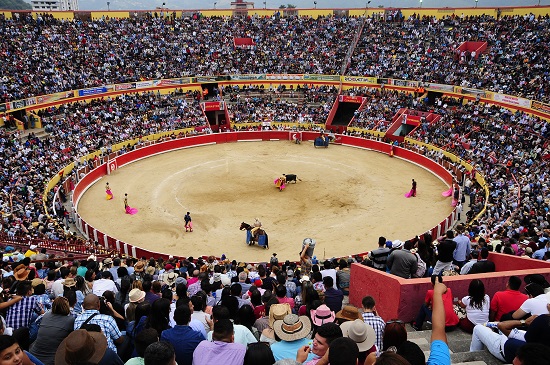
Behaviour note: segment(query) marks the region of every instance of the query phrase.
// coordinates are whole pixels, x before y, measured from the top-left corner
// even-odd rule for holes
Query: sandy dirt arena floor
[[[450,199],[440,195],[449,187],[431,173],[413,164],[375,152],[349,147],[332,145],[327,149],[315,149],[311,143],[296,144],[282,141],[265,142],[241,142],[190,148],[151,157],[126,166],[97,182],[80,199],[78,211],[82,218],[97,229],[125,242],[158,252],[183,256],[216,255],[226,254],[231,259],[256,262],[269,260],[274,251],[280,260],[297,260],[303,238],[311,237],[317,240],[315,254],[319,259],[342,256],[367,251],[376,247],[378,238],[382,235],[391,240],[398,239],[405,240],[432,228],[451,212]],[[245,232],[238,229],[242,221],[252,224],[255,217],[259,217],[269,236],[269,250],[245,244]],[[291,184],[281,193],[275,186],[274,180],[282,173],[295,174],[302,180]],[[190,210],[195,232],[185,233],[183,217]],[[408,199],[403,196],[410,189],[412,177],[418,182],[417,197]],[[123,200],[127,192],[129,205],[140,210],[134,216],[125,214]],[[107,202],[104,187],[108,181],[116,198]]]

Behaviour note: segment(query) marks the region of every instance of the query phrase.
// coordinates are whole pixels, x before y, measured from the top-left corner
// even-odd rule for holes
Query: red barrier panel
[[[116,157],[118,167],[158,154],[195,146],[251,140],[265,141],[274,140],[289,140],[289,131],[244,131],[202,135],[175,139],[153,144],[126,153]],[[446,169],[434,161],[418,153],[399,147],[394,147],[394,156],[407,160],[429,170],[448,184],[452,184],[452,176]],[[338,135],[336,140],[343,145],[353,146],[388,154],[390,150],[390,145],[379,141],[342,135]],[[78,208],[78,201],[87,188],[107,173],[106,163],[91,171],[81,179],[75,187],[73,195],[73,202]],[[168,255],[147,250],[122,242],[118,242],[113,238],[107,235],[108,248],[121,251],[128,254],[134,254],[138,257],[160,257],[167,258]],[[320,132],[302,131],[302,141],[312,141],[319,136]],[[89,226],[82,220],[82,231],[87,234],[89,238],[95,239],[93,227]],[[439,224],[445,227],[452,225],[454,216],[453,212]],[[103,233],[98,232],[97,240],[100,245],[105,245]]]
[[[415,318],[425,297],[427,290],[432,288],[430,278],[412,279],[405,279],[368,267],[358,264],[353,264],[351,268],[350,293],[350,303],[361,308],[361,301],[364,296],[370,295],[375,299],[378,314],[386,320],[397,318],[408,322]],[[515,275],[523,279],[526,275],[536,273],[544,275],[550,281],[550,263],[539,260],[495,253],[490,253],[489,260],[494,262],[498,272],[444,277],[444,282],[452,291],[454,297],[462,298],[468,294],[468,287],[472,279],[479,279],[484,282],[486,293],[491,297],[498,291],[504,290],[509,277]]]

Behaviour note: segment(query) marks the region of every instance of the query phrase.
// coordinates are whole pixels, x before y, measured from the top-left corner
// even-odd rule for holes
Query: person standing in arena
[[[190,231],[191,232],[193,231],[192,224],[192,220],[190,214],[190,212],[186,212],[188,213],[184,216],[185,226],[185,230],[186,232]]]

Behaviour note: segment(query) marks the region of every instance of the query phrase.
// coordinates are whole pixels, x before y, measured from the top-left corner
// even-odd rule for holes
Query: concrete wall
[[[412,279],[404,279],[358,264],[353,264],[351,268],[350,295],[350,303],[361,308],[361,301],[364,296],[370,295],[375,299],[377,311],[381,317],[387,320],[398,318],[405,321],[410,321],[415,318],[424,300],[427,290],[432,288],[430,278]],[[492,297],[496,291],[504,290],[507,281],[510,276],[515,275],[523,279],[526,275],[536,273],[543,274],[550,282],[550,263],[533,259],[495,253],[491,253],[489,259],[494,262],[498,271],[494,273],[475,274],[460,276],[444,277],[444,282],[452,291],[454,297],[462,298],[467,295],[468,287],[471,280],[479,279],[484,282],[487,295]]]

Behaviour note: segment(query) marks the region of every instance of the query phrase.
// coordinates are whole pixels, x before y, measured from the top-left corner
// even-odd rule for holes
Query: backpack
[[[426,273],[427,267],[426,263],[421,259],[418,253],[414,253],[415,257],[416,256],[418,263],[418,265],[417,270],[414,276],[415,277],[420,278],[424,277],[425,273]]]

